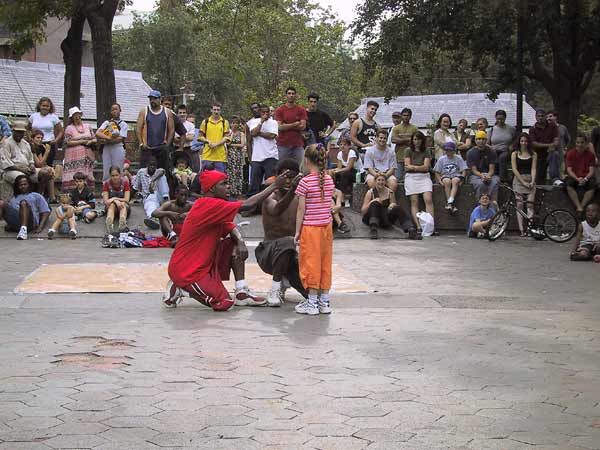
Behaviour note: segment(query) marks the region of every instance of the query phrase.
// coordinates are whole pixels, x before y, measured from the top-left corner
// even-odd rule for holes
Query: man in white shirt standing
[[[175,133],[174,143],[178,150],[182,150],[188,156],[190,163],[190,167],[194,173],[200,173],[200,159],[199,152],[192,152],[192,144],[195,134],[195,126],[193,122],[188,121],[188,111],[186,105],[181,104],[177,108],[177,115],[185,128],[187,132],[185,136],[181,136],[177,133]]]
[[[278,151],[276,139],[278,135],[278,122],[271,118],[269,106],[263,105],[260,108],[260,117],[250,119],[247,124],[252,139],[251,152],[251,175],[250,186],[248,196],[252,196],[260,191],[260,187],[264,178],[266,180],[275,174],[278,161]]]

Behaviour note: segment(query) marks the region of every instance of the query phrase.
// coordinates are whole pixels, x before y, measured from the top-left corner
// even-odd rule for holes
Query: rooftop
[[[61,65],[8,60],[0,59],[0,114],[11,116],[28,116],[35,111],[35,107],[39,99],[44,96],[51,98],[55,105],[57,114],[62,117],[63,109],[64,81],[65,66]],[[115,74],[117,95],[117,101],[123,106],[122,119],[128,122],[135,122],[140,109],[147,105],[147,96],[150,86],[144,81],[140,72],[123,71],[117,70]],[[81,107],[86,121],[93,121],[97,120],[96,111],[96,92],[93,68],[82,67],[81,92]]]

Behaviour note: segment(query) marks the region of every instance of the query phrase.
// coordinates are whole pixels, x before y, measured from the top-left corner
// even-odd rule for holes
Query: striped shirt
[[[306,208],[303,223],[303,225],[310,226],[324,226],[328,225],[332,222],[331,207],[331,200],[334,189],[334,184],[330,175],[325,175],[324,180],[324,196],[322,199],[320,188],[319,177],[319,173],[312,173],[302,178],[295,192],[300,197],[305,197]]]

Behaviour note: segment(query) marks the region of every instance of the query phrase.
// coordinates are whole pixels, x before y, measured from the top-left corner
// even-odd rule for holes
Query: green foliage
[[[202,115],[207,113],[212,102],[216,100],[223,103],[226,113],[247,115],[249,104],[255,100],[277,106],[283,102],[285,89],[289,84],[295,86],[303,102],[309,92],[316,91],[321,97],[321,107],[337,119],[341,119],[360,102],[363,71],[344,39],[345,25],[331,18],[333,13],[302,0],[216,0],[179,2],[170,0],[169,7],[162,7],[148,16],[138,17],[131,29],[119,32],[114,38],[116,64],[119,68],[141,71],[149,84],[167,94],[181,94],[181,87],[186,87],[196,95],[191,107]]]
[[[580,114],[578,122],[578,131],[585,134],[589,137],[592,130],[600,125],[600,120],[593,117],[590,117],[584,114]]]

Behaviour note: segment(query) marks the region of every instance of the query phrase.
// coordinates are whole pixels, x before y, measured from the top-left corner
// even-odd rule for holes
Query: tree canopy
[[[236,0],[178,1],[170,0],[168,7],[161,7],[147,16],[138,17],[131,28],[117,33],[114,38],[116,64],[118,68],[142,71],[147,82],[165,94],[180,94],[183,86],[196,95],[192,107],[201,112],[206,112],[214,100],[221,102],[229,113],[246,113],[249,103],[256,101],[277,105],[283,101],[285,89],[288,85],[294,85],[302,99],[312,90],[321,95],[321,107],[340,120],[361,101],[362,71],[353,52],[344,39],[345,25],[334,19],[332,12],[302,0],[241,1]]]
[[[524,74],[529,80],[540,84],[549,94],[563,121],[573,130],[576,124],[581,99],[596,72],[600,58],[600,0],[508,0],[504,2],[479,2],[471,0],[366,0],[360,8],[358,18],[353,25],[353,36],[365,42],[366,67],[370,68],[370,76],[376,75],[382,78],[387,95],[397,95],[405,91],[424,66],[412,65],[409,69],[404,62],[428,61],[431,68],[458,78],[478,75],[492,94],[504,89],[514,89],[517,79],[517,22],[520,14],[524,20]]]

